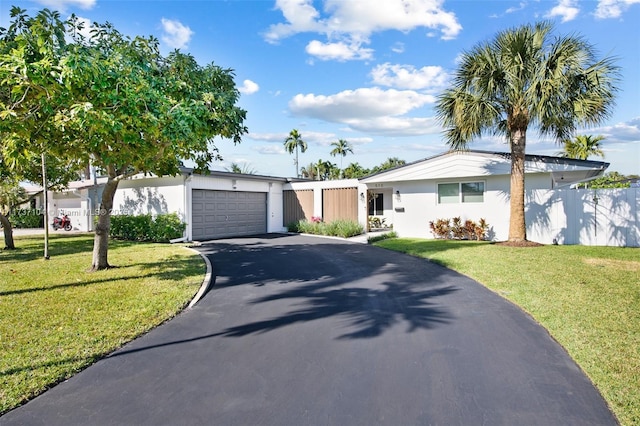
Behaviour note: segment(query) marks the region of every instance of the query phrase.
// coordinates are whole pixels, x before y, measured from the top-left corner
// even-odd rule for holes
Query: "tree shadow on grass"
[[[95,234],[86,233],[82,234],[51,234],[49,241],[49,253],[51,257],[84,253],[91,254],[94,242],[93,238]],[[0,250],[0,263],[31,261],[44,258],[44,239],[43,235],[32,235],[28,236],[15,237],[16,250]],[[110,240],[109,245],[109,249],[113,249],[123,247],[128,247],[140,243],[129,241],[122,241]]]
[[[188,258],[173,257],[169,259],[157,262],[136,264],[130,264],[114,268],[115,269],[123,270],[137,267],[141,269],[143,273],[132,275],[116,277],[107,277],[101,276],[99,272],[90,274],[91,279],[66,283],[64,282],[51,285],[44,285],[35,287],[23,288],[14,290],[0,291],[0,296],[6,296],[24,294],[35,292],[50,291],[58,290],[66,288],[73,288],[101,284],[107,284],[120,281],[125,282],[132,279],[137,279],[142,276],[152,278],[156,278],[163,281],[179,281],[185,278],[191,277],[198,278],[202,277],[204,272],[202,267],[194,268],[192,261]]]

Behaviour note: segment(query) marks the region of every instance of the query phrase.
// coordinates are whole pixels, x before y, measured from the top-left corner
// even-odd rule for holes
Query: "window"
[[[459,203],[459,183],[454,183],[452,184],[438,184],[438,203],[440,204]]]
[[[379,193],[374,193],[369,200],[368,205],[368,213],[370,216],[379,215],[383,215],[383,194]]]
[[[462,203],[479,202],[483,202],[484,188],[484,182],[472,182],[470,183],[461,183]]]
[[[463,203],[478,203],[484,201],[484,182],[465,182],[463,183],[450,183],[438,184],[438,204]]]

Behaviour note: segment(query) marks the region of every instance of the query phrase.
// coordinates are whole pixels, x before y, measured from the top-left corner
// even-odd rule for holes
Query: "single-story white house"
[[[494,240],[505,240],[508,234],[510,175],[510,154],[472,150],[445,153],[360,179],[317,181],[213,171],[208,175],[199,175],[186,168],[178,176],[162,177],[141,174],[120,182],[114,201],[114,214],[177,213],[187,224],[185,235],[187,240],[204,240],[234,236],[283,232],[291,221],[317,216],[327,221],[339,218],[356,220],[364,226],[375,216],[403,237],[433,238],[428,223],[441,218],[459,217],[476,221],[483,217],[490,226],[489,237]],[[600,231],[600,235],[594,239],[586,223],[595,215],[596,225],[607,218],[606,214],[590,213],[594,198],[591,192],[581,197],[569,211],[569,205],[560,194],[578,191],[569,188],[573,184],[590,180],[601,175],[610,164],[603,162],[534,155],[526,155],[526,216],[529,239],[549,244],[554,240],[562,244],[640,245],[640,231],[638,217],[640,192],[600,197],[618,206],[625,203],[624,220],[616,222],[615,232]],[[93,179],[72,183],[67,190],[50,194],[48,210],[54,214],[68,213],[76,230],[93,230],[93,215],[100,199],[104,179]],[[573,232],[573,216],[580,216],[578,221],[583,228]],[[595,201],[596,208],[603,209],[605,203]]]

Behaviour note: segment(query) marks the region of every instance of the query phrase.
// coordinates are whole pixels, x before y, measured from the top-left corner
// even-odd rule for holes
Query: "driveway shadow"
[[[211,242],[199,249],[211,259],[215,277],[214,292],[246,286],[253,286],[255,296],[244,302],[247,306],[273,303],[274,309],[262,308],[264,318],[228,327],[215,336],[236,337],[264,333],[295,324],[337,317],[344,322],[348,330],[336,339],[359,339],[376,337],[395,326],[404,325],[407,332],[444,325],[453,320],[453,316],[443,304],[438,304],[437,298],[457,291],[457,287],[447,282],[448,270],[424,260],[419,260],[375,247],[337,241],[327,242],[307,237],[292,237],[285,240],[270,240],[248,238],[241,240]]]

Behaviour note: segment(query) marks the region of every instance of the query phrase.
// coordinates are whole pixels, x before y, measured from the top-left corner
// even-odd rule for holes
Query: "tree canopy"
[[[591,156],[598,156],[604,159],[604,153],[600,146],[600,142],[606,138],[601,135],[596,136],[590,135],[578,135],[573,139],[569,139],[564,142],[563,152],[562,150],[558,155],[568,158],[586,160]]]
[[[113,198],[120,180],[141,172],[163,175],[178,173],[183,160],[192,160],[200,171],[208,171],[209,163],[220,158],[215,142],[216,137],[227,138],[238,144],[247,130],[243,123],[247,113],[235,105],[240,94],[235,86],[233,71],[210,64],[201,67],[192,56],[175,51],[165,57],[160,54],[158,40],[152,37],[128,37],[121,34],[109,23],[92,25],[90,38],[82,37],[82,22],[73,16],[66,22],[61,21],[58,13],[43,10],[34,17],[28,16],[24,10],[12,8],[12,26],[0,36],[0,102],[1,133],[12,143],[3,153],[5,161],[10,162],[20,157],[21,153],[36,154],[44,151],[71,162],[83,164],[89,162],[105,171],[108,180],[103,190],[94,246],[93,269],[109,268],[107,260],[108,236]]]

